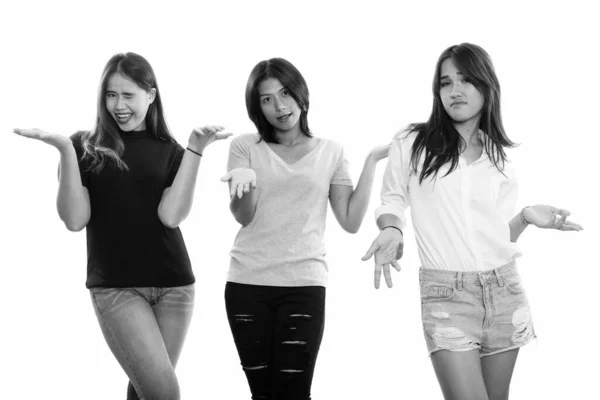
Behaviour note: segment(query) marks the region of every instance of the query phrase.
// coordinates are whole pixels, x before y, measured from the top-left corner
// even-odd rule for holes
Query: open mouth
[[[115,113],[117,122],[123,124],[128,122],[131,118],[133,114],[131,113]]]

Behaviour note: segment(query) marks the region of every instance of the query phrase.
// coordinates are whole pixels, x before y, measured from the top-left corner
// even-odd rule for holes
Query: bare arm
[[[90,218],[91,213],[89,195],[88,190],[82,184],[80,172],[76,153],[70,138],[54,133],[49,133],[39,129],[14,129],[14,133],[27,138],[39,140],[56,148],[60,153],[59,176],[59,186],[57,198],[57,212],[69,231],[80,231],[86,226]]]
[[[200,166],[201,156],[192,152],[186,150],[172,185],[164,190],[158,209],[158,217],[164,225],[170,228],[176,228],[188,215],[192,207],[194,194],[198,171]],[[207,126],[194,129],[190,136],[188,143],[188,147],[197,153],[202,154],[207,146],[216,140],[220,140],[228,138],[232,134],[228,133],[218,133],[224,129],[222,126]]]
[[[509,222],[511,242],[516,242],[527,226],[530,224],[543,229],[555,229],[563,231],[578,231],[583,230],[582,226],[571,221],[566,220],[570,214],[569,210],[561,209],[546,205],[534,205],[523,209],[523,211],[519,213]]]
[[[230,205],[230,209],[237,222],[244,226],[248,225],[253,219],[256,211],[257,199],[255,192],[256,182],[256,174],[251,168],[237,168],[230,171],[220,180],[229,183],[230,194],[231,198]]]
[[[329,198],[332,209],[337,220],[345,231],[352,233],[358,232],[367,210],[370,198],[377,162],[386,157],[390,145],[375,148],[366,158],[362,172],[355,190],[350,186],[338,185],[334,184],[330,185],[330,193]]]
[[[68,146],[59,149],[60,154],[59,177],[59,186],[57,198],[57,207],[58,213],[68,230],[73,231],[80,231],[88,224],[91,214],[91,209],[88,189],[82,185],[81,177],[76,153],[70,140]]]

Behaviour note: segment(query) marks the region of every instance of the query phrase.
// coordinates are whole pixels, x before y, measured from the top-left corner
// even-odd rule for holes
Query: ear
[[[149,98],[149,102],[151,105],[154,101],[156,97],[156,90],[157,89],[153,88],[148,92]]]

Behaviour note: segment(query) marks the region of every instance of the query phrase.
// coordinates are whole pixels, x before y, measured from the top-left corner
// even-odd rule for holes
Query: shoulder
[[[317,147],[321,146],[321,147],[330,151],[340,152],[343,151],[343,145],[339,142],[329,139],[313,137],[314,140],[318,140]]]
[[[393,141],[405,146],[411,147],[415,140],[419,132],[415,130],[413,124],[404,127],[396,132],[393,138]]]
[[[87,131],[78,131],[68,137],[75,143],[82,143],[85,137],[86,138],[89,134],[91,132]]]
[[[231,141],[231,144],[234,145],[246,147],[250,146],[255,145],[259,142],[261,138],[258,134],[253,133],[249,133],[247,134],[243,134],[235,136]]]

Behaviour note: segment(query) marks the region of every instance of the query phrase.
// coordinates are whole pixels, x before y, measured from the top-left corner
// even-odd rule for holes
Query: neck
[[[285,146],[293,146],[298,144],[304,142],[304,140],[308,138],[300,130],[298,124],[294,128],[288,131],[278,131],[275,133],[279,143]]]
[[[467,146],[476,145],[480,145],[481,142],[478,136],[480,117],[478,117],[459,123],[455,123],[454,126],[461,136],[465,142]]]

